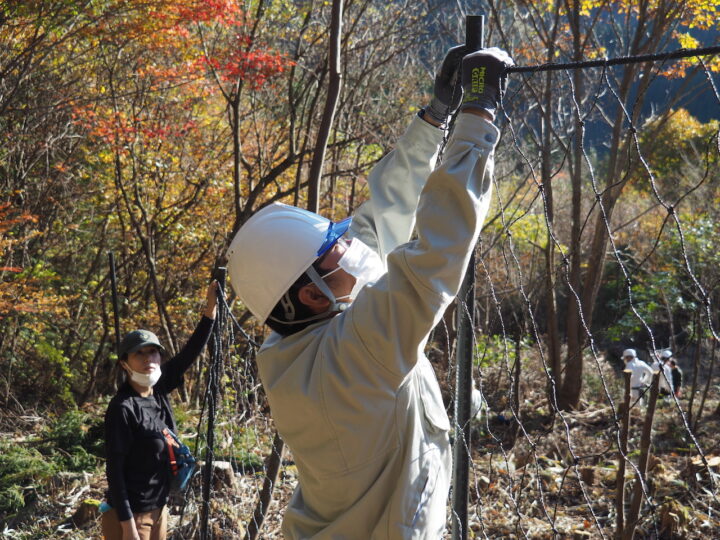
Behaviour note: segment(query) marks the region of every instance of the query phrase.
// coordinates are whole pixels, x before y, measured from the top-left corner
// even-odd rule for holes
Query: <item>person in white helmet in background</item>
[[[232,288],[257,319],[273,328],[258,354],[256,362],[277,429],[292,452],[298,471],[298,486],[284,514],[282,529],[285,539],[440,539],[444,533],[451,472],[450,425],[432,366],[422,352],[430,334],[457,293],[490,203],[494,149],[500,133],[492,123],[506,69],[513,62],[504,51],[489,48],[462,58],[463,104],[440,166],[432,171],[444,131],[436,127],[459,105],[460,89],[454,84],[464,48],[451,49],[436,77],[434,103],[413,121],[393,151],[380,161],[368,177],[371,197],[353,217],[336,223],[301,209],[276,203],[261,209],[239,229],[228,251],[228,271]],[[410,242],[414,225],[418,237]]]
[[[631,371],[630,385],[631,387],[631,405],[637,402],[641,399],[646,390],[652,381],[653,371],[651,367],[646,363],[638,358],[635,349],[627,349],[623,351],[623,359],[625,363],[625,369]]]
[[[668,396],[673,394],[672,377],[672,370],[669,361],[673,354],[670,349],[663,349],[656,357],[657,359],[652,367],[656,370],[660,370],[661,372],[659,378],[659,393],[663,396]]]

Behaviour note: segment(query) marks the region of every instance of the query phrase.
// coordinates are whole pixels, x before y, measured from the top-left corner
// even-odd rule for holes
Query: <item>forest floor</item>
[[[472,423],[469,523],[469,538],[613,538],[617,526],[618,428],[612,411],[620,402],[619,379],[610,366],[605,366],[605,381],[588,380],[581,410],[550,416],[541,381],[526,380],[520,388],[520,423],[513,420],[503,386],[503,373],[486,370],[482,383],[490,408]],[[701,416],[689,434],[688,399],[659,398],[653,422],[651,451],[647,459],[647,480],[638,513],[636,538],[685,539],[720,538],[720,424],[718,387],[711,387]],[[102,459],[67,460],[74,450],[62,447],[47,452],[49,420],[41,414],[25,412],[21,414],[0,413],[0,439],[6,458],[0,457],[0,504],[7,503],[10,476],[23,477],[8,469],[8,450],[24,449],[40,460],[55,460],[51,474],[25,475],[25,484],[19,488],[26,504],[18,511],[0,517],[0,537],[11,539],[52,538],[78,539],[101,538],[97,506],[103,498],[106,487]],[[213,539],[242,539],[262,486],[262,466],[230,472],[229,465],[216,471],[210,493],[208,527]],[[184,501],[176,501],[170,506],[172,539],[197,538],[203,515],[201,475],[196,476]],[[286,451],[270,507],[258,538],[279,539],[282,512],[294,489],[297,474],[290,454]],[[633,510],[636,470],[642,459],[642,435],[645,407],[632,408],[623,494],[626,520]],[[87,406],[87,415],[101,420],[105,403]],[[66,459],[74,472],[59,470],[58,456]],[[97,428],[80,427],[81,432],[97,435]],[[35,460],[22,469],[43,468]],[[696,412],[702,395],[699,390],[693,403]],[[615,400],[612,406],[605,396],[605,387]],[[269,428],[265,428],[264,442],[270,438]]]

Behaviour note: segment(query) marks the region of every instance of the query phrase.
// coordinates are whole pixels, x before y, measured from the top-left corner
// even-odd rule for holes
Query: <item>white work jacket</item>
[[[653,370],[660,371],[659,378],[659,390],[664,390],[669,393],[673,393],[672,382],[672,373],[671,368],[668,362],[662,362],[656,361],[653,365]]]
[[[637,358],[633,358],[632,360],[626,363],[626,369],[631,371],[630,385],[632,389],[640,389],[649,385],[652,381],[653,370],[643,361]]]
[[[499,131],[478,116],[461,113],[440,167],[431,173],[443,132],[416,118],[392,152],[381,160],[370,175],[371,198],[354,217],[352,233],[386,257],[388,272],[373,285],[364,287],[348,310],[287,337],[271,334],[259,353],[256,361],[277,429],[292,452],[300,480],[283,518],[283,533],[286,539],[441,539],[444,532],[451,471],[450,425],[432,366],[422,352],[429,335],[457,293],[489,205],[491,190],[492,158]],[[408,243],[416,220],[417,239]]]

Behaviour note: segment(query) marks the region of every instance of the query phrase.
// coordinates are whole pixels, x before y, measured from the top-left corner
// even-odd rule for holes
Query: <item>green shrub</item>
[[[22,489],[16,485],[12,485],[8,487],[0,490],[0,514],[6,515],[9,517],[14,513],[21,509],[25,504],[25,502]]]
[[[57,467],[55,463],[45,457],[36,449],[20,444],[2,444],[0,448],[0,515],[10,517],[25,505],[25,497],[27,489],[41,484],[57,472]]]
[[[510,366],[514,363],[516,356],[516,343],[514,339],[510,337],[494,334],[488,334],[479,336],[476,348],[474,361],[475,365],[482,367],[501,365],[506,361]],[[521,348],[526,351],[530,346],[529,336],[524,336],[521,342]]]
[[[0,444],[0,513],[3,517],[0,521],[11,518],[27,504],[27,494],[45,489],[48,480],[60,471],[82,472],[95,469],[99,464],[103,446],[103,428],[102,417],[95,418],[77,409],[73,409],[64,414],[41,433],[39,438],[28,444]]]
[[[76,408],[67,412],[48,428],[44,438],[49,441],[49,445],[45,448],[47,452],[62,470],[66,470],[79,472],[95,468],[103,454],[104,443],[103,432],[103,421],[101,417],[94,418]]]
[[[231,458],[235,469],[244,473],[250,470],[258,471],[263,469],[264,465],[264,461],[262,457],[255,453],[246,450],[242,450]]]

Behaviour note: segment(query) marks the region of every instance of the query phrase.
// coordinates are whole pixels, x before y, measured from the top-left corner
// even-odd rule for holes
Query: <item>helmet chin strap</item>
[[[338,302],[328,285],[314,268],[311,265],[305,272],[310,279],[329,300],[330,304],[326,311],[304,319],[294,320],[294,309],[290,310],[283,304],[288,320],[280,320],[270,315],[269,319],[282,324],[296,324],[325,319],[334,313],[339,312],[343,312],[350,304],[346,302]],[[291,304],[288,299],[287,302]]]
[[[315,269],[314,267],[310,266],[305,272],[311,280],[330,301],[330,305],[324,314],[328,314],[340,311],[344,311],[349,305],[345,302],[338,302],[332,291],[327,284]]]

